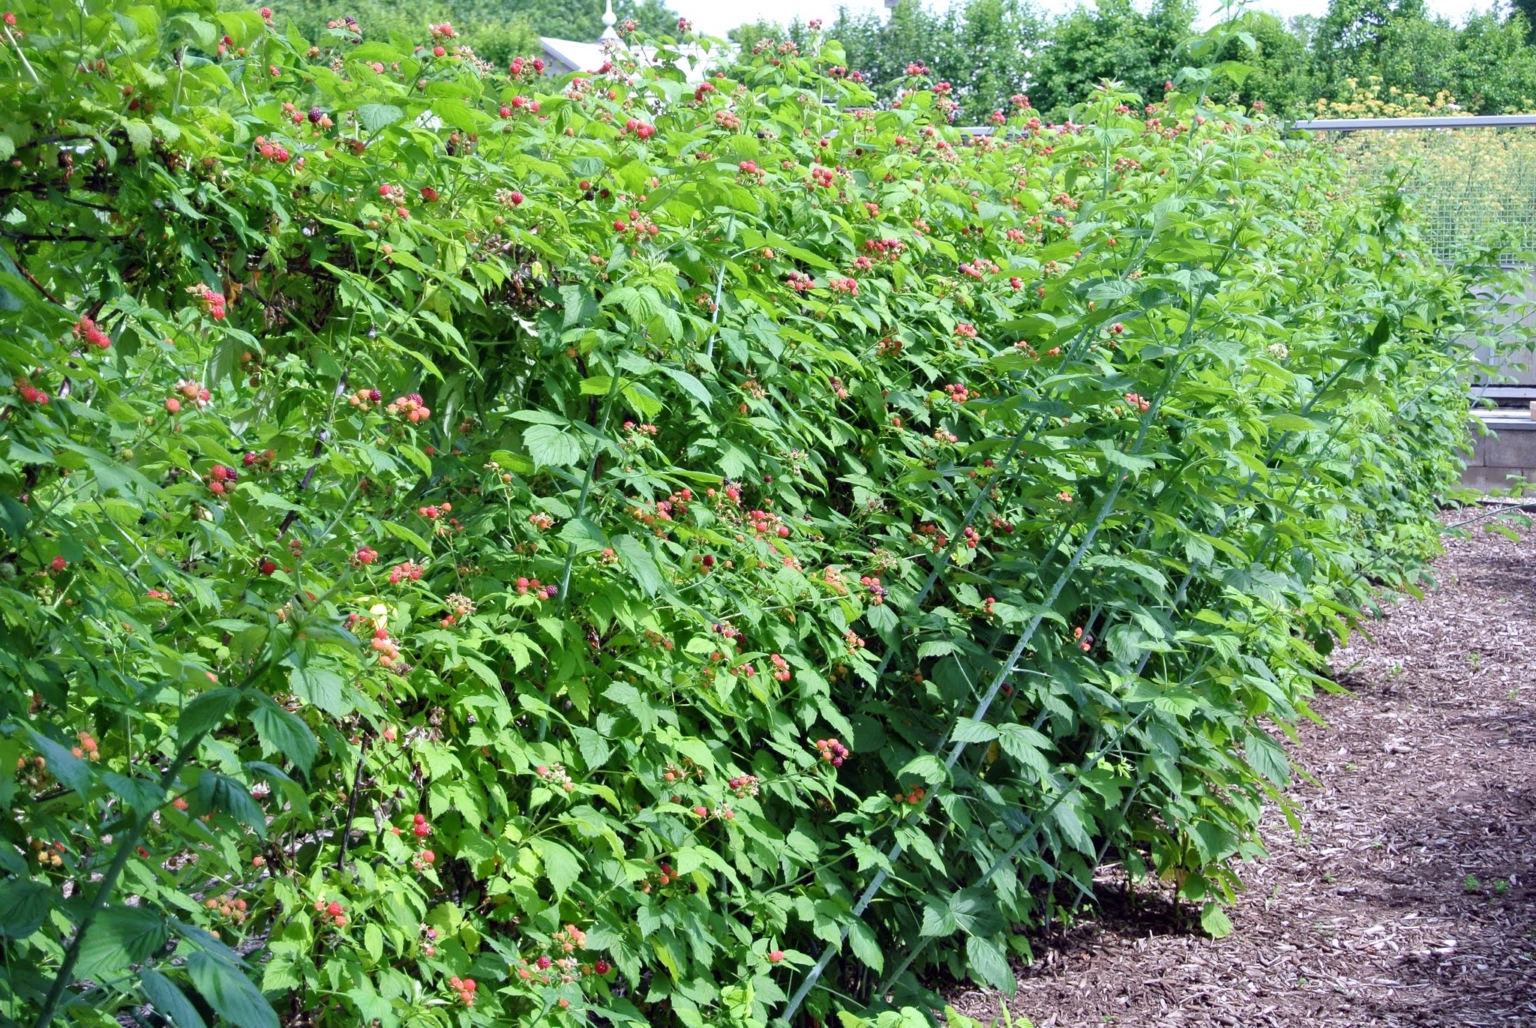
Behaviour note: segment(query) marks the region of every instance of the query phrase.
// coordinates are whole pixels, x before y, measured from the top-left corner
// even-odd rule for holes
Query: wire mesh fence
[[[1458,262],[1495,244],[1505,265],[1531,266],[1536,243],[1536,114],[1508,116],[1350,119],[1298,122],[1294,128],[1311,130],[1344,161],[1350,182],[1360,189],[1380,186],[1398,175],[1419,211],[1421,230],[1438,259]]]

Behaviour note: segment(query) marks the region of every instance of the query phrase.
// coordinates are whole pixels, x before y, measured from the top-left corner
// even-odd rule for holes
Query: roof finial
[[[600,41],[616,40],[620,38],[614,27],[617,21],[613,6],[612,0],[606,0],[606,8],[602,20],[605,27],[600,37]]]

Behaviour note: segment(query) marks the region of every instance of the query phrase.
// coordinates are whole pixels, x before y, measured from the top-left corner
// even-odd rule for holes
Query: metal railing
[[[1536,250],[1536,115],[1493,116],[1325,119],[1294,122],[1291,128],[1327,135],[1326,144],[1348,165],[1350,181],[1366,189],[1399,174],[1421,217],[1421,229],[1435,256],[1446,261],[1458,261],[1485,250],[1496,239],[1502,264],[1529,267],[1531,251]]]

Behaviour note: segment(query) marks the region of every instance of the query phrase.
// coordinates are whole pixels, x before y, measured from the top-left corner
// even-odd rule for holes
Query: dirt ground
[[[1160,900],[1128,905],[1107,874],[1104,906],[1092,920],[1036,942],[1037,963],[1019,970],[1019,992],[1007,1008],[1044,1026],[1270,1026],[1336,1028],[1375,1026],[1536,1026],[1536,531],[1517,542],[1482,532],[1469,541],[1450,539],[1435,571],[1441,586],[1422,601],[1404,601],[1333,657],[1334,671],[1351,694],[1321,696],[1314,707],[1328,724],[1304,726],[1295,756],[1315,779],[1292,790],[1304,830],[1299,839],[1274,811],[1266,827],[1270,858],[1240,868],[1247,891],[1230,914],[1236,931],[1220,942],[1201,937]],[[996,994],[968,992],[952,997],[955,1007],[986,1022],[999,1012]]]

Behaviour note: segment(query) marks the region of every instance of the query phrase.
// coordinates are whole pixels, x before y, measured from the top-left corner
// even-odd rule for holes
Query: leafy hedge
[[[27,3],[5,25],[0,235],[0,759],[15,765],[0,856],[0,1023],[105,1025],[147,1007],[177,1026],[550,1023],[763,1024],[805,983],[812,1014],[931,1002],[940,971],[1006,987],[1027,927],[1078,901],[1102,860],[1172,880],[1218,934],[1262,805],[1288,777],[1276,730],[1305,712],[1321,659],[1378,583],[1410,585],[1438,544],[1432,502],[1455,475],[1466,415],[1460,337],[1478,328],[1465,277],[1427,261],[1397,197],[1341,202],[1330,159],[1268,121],[1206,103],[1198,70],[1153,103],[1104,92],[1073,127],[1042,126],[1021,97],[1008,141],[958,140],[918,68],[899,109],[871,111],[830,42],[804,54],[774,46],[703,82],[628,64],[559,82],[459,56],[448,30],[385,43],[338,29],[314,46],[210,1]]]

